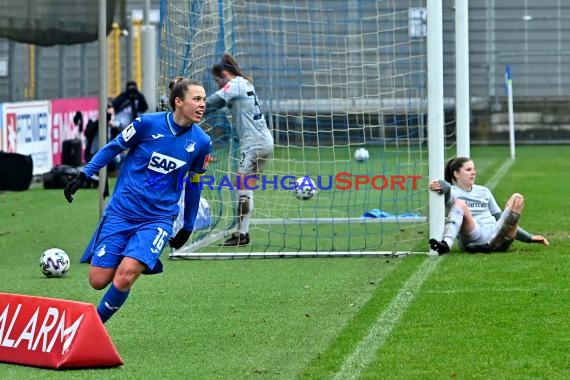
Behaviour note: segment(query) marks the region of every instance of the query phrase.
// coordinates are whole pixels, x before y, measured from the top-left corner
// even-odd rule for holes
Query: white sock
[[[238,223],[237,230],[240,234],[244,234],[248,233],[253,209],[253,190],[238,190]],[[246,208],[247,212],[240,214],[240,212],[242,209],[239,204],[242,201],[248,202]]]
[[[495,232],[491,238],[489,242],[492,247],[498,247],[504,244],[505,242],[510,240],[512,242],[510,235],[517,225],[520,217],[520,214],[513,211],[510,207],[506,207],[498,221],[495,228]]]
[[[464,215],[463,208],[453,205],[450,210],[445,224],[443,236],[443,240],[448,244],[449,248],[451,248],[461,228],[463,221]]]

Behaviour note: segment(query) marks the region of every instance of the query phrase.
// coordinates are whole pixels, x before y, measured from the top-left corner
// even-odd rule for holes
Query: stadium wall
[[[570,31],[570,25],[566,22],[570,16],[570,3],[556,0],[544,0],[539,3],[525,2],[514,0],[489,0],[482,2],[469,2],[470,38],[470,85],[472,109],[472,137],[474,142],[503,141],[501,132],[506,112],[506,99],[504,89],[504,66],[509,63],[513,70],[513,83],[515,114],[524,126],[521,130],[521,138],[536,142],[537,135],[544,141],[564,141],[570,129],[570,123],[563,116],[567,113],[570,102],[570,41],[566,37]],[[98,96],[98,72],[97,43],[68,46],[37,47],[6,40],[0,40],[0,102],[17,102],[27,100]],[[455,90],[454,21],[453,0],[444,0],[444,93],[446,98],[453,99]],[[142,0],[126,0],[120,3],[116,19],[120,23],[128,23],[133,9],[142,9],[146,3]],[[126,79],[132,77],[132,63],[128,51],[130,47],[128,37],[121,41],[121,78]],[[248,68],[259,81],[265,76],[264,69],[251,64]],[[330,0],[331,6],[341,8],[346,2],[339,0]],[[260,35],[260,41],[249,41],[255,46],[263,47],[265,36]],[[151,8],[159,9],[159,0],[151,0]],[[284,85],[292,83],[286,74],[281,77]],[[406,24],[397,26],[406,29]]]

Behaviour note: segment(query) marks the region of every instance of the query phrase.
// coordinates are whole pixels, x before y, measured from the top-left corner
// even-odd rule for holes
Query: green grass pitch
[[[519,146],[515,162],[493,190],[500,205],[515,191],[524,194],[526,204],[520,224],[529,231],[542,234],[550,239],[550,247],[515,242],[507,254],[471,255],[454,251],[446,257],[410,256],[402,258],[321,258],[246,260],[167,260],[164,252],[165,274],[143,277],[137,282],[125,306],[105,325],[125,363],[121,368],[57,371],[0,363],[0,378],[27,379],[252,379],[346,379],[570,379],[570,332],[567,325],[570,318],[570,231],[568,217],[570,207],[567,146]],[[39,187],[23,192],[0,193],[0,291],[97,303],[103,293],[91,289],[87,280],[88,267],[77,262],[98,220],[97,194],[92,190],[81,190],[72,206],[66,203],[61,190],[44,190]],[[62,279],[47,279],[41,274],[38,263],[39,255],[50,246],[67,250],[72,260],[71,271]],[[478,183],[485,184],[510,155],[507,147],[486,147],[471,150],[478,169]]]

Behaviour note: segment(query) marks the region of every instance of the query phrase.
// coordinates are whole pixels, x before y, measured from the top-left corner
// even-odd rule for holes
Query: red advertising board
[[[4,293],[0,293],[0,361],[10,363],[56,369],[107,367],[119,366],[123,363],[96,311],[94,305],[86,303],[57,299]]]

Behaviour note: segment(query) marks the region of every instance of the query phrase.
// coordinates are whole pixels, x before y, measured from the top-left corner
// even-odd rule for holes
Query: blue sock
[[[101,300],[97,308],[97,312],[102,322],[104,323],[123,305],[127,298],[129,294],[130,290],[124,291],[118,290],[112,283]]]

